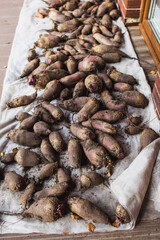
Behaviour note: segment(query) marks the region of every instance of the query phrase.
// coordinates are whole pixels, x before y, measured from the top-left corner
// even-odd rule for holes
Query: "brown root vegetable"
[[[121,56],[119,57],[125,57],[129,58],[129,56],[117,48],[118,47],[108,45],[100,44],[99,44],[95,46],[93,48],[92,46],[92,51],[96,53],[101,55],[105,54],[107,57],[107,53],[117,53]]]
[[[56,184],[53,186],[49,188],[45,189],[42,190],[35,193],[34,196],[35,201],[36,201],[42,198],[55,197],[60,197],[64,195],[68,189],[69,186],[67,182],[62,182],[57,184]]]
[[[121,57],[119,53],[106,53],[102,55],[102,57],[105,61],[107,63],[116,63],[121,61]]]
[[[62,53],[62,52],[59,53],[51,55],[46,58],[46,64],[48,64],[49,65],[58,61],[64,62],[65,61],[69,58],[68,57],[67,55]],[[53,70],[57,73],[58,72],[62,70],[63,69],[60,69],[56,70],[58,69]],[[53,79],[59,79],[59,77],[57,78],[56,76],[53,78],[52,76],[52,80]],[[52,73],[52,71],[49,71],[49,73]]]
[[[48,16],[49,10],[45,8],[41,8],[37,10],[36,17],[44,18]]]
[[[48,162],[53,163],[51,162],[56,162],[57,160],[57,158],[54,150],[51,145],[47,139],[43,139],[41,143],[40,149],[42,154]]]
[[[35,50],[33,49],[29,49],[28,51],[27,58],[29,62],[37,57],[37,54]]]
[[[69,11],[74,11],[77,7],[77,1],[76,0],[72,0],[72,1],[67,2],[65,6],[65,9]]]
[[[140,124],[142,121],[142,117],[140,116],[134,116],[136,117],[133,116],[129,117],[129,118],[127,122],[127,124],[131,126],[135,126],[136,124],[136,126]]]
[[[48,112],[49,110],[49,112],[53,117],[56,121],[63,121],[64,117],[64,114],[62,110],[52,104],[51,104],[47,102],[42,102],[42,107],[44,107]]]
[[[40,34],[38,41],[35,42],[35,44],[37,47],[46,49],[56,47],[60,41],[61,40],[60,37],[52,35],[53,34],[42,34],[41,36]]]
[[[80,7],[80,9],[82,9],[86,10],[91,7],[92,3],[89,1],[81,1],[79,5]]]
[[[91,74],[92,75],[88,75],[85,79],[85,85],[88,91],[92,93],[94,93],[101,92],[103,84],[102,81],[97,75]]]
[[[122,223],[129,223],[131,221],[130,217],[128,213],[121,204],[118,204],[116,208],[116,216],[121,222]]]
[[[57,214],[57,209],[59,204],[59,200],[55,197],[51,197],[49,198],[43,198],[39,200],[38,201],[33,203],[28,209],[23,212],[22,216],[25,217],[29,217],[37,219],[43,222],[52,222],[56,221],[59,217],[58,212]]]
[[[14,160],[16,153],[12,152],[13,153],[8,153],[1,156],[0,159],[1,162],[8,164],[15,161],[15,158]]]
[[[82,122],[88,119],[99,110],[99,101],[95,98],[90,98],[89,100],[79,112],[77,117],[78,121],[78,122]]]
[[[47,164],[43,167],[42,168],[38,173],[38,178],[41,180],[45,179],[51,176],[52,174],[53,176],[53,174],[56,170],[58,166],[58,163],[56,162],[52,163],[49,163]]]
[[[115,88],[113,89],[122,93],[126,91],[132,91],[133,90],[133,86],[127,83],[126,83],[119,82],[115,83],[113,87]]]
[[[38,73],[45,70],[47,67],[48,66],[44,63],[40,63],[40,64],[28,77],[28,81],[29,85],[34,85],[34,81],[33,76]]]
[[[91,97],[87,97],[83,96],[85,97],[81,96],[83,97],[73,98],[72,98],[68,100],[62,101],[64,102],[59,102],[60,107],[61,107],[65,109],[71,111],[76,112],[80,111],[83,107],[88,101],[90,98]]]
[[[116,128],[112,125],[106,122],[101,120],[97,120],[89,119],[88,121],[84,122],[82,122],[82,126],[88,127],[87,126],[96,130],[99,130],[103,132],[108,133],[112,135],[117,133],[117,132]]]
[[[28,149],[20,148],[22,149],[19,149],[15,156],[15,161],[19,164],[24,167],[32,167],[38,165],[41,161],[40,156],[35,152],[31,151]]]
[[[119,27],[117,25],[113,25],[112,28],[112,33],[115,34],[118,30],[119,32]]]
[[[111,160],[105,148],[97,143],[90,139],[86,139],[88,140],[82,142],[82,146],[85,154],[88,159],[91,163],[92,164],[99,168],[104,167],[102,166],[107,166],[108,162],[112,161]]]
[[[84,45],[83,47],[79,42],[80,41],[77,41],[75,47],[74,47],[78,53],[82,54],[86,54],[88,52],[84,49]]]
[[[94,39],[101,44],[115,46],[115,47],[119,47],[119,44],[115,42],[114,42],[107,38],[103,35],[99,33],[95,33],[93,36]]]
[[[97,69],[95,68],[100,69],[102,69],[103,68],[105,64],[104,60],[101,57],[97,56],[93,56],[92,55],[85,57],[78,65],[79,72],[80,71],[94,71]]]
[[[66,21],[70,20],[70,17],[68,17],[61,13],[57,10],[53,8],[51,8],[49,12],[49,15],[48,15],[51,20],[54,21],[58,22],[59,23],[64,23]]]
[[[36,69],[39,65],[40,60],[37,58],[32,60],[25,66],[25,68],[23,70],[21,75],[20,78],[22,78],[29,75],[30,73]]]
[[[62,1],[56,0],[45,0],[45,4],[46,3],[51,7],[59,7],[66,3],[68,1],[66,0],[60,0]]]
[[[71,89],[67,88],[65,88],[61,91],[60,96],[60,100],[63,101],[71,98],[72,97],[72,93]]]
[[[49,136],[49,140],[53,148],[56,152],[60,152],[64,150],[65,144],[63,139],[61,135],[60,134],[60,133],[53,131],[55,132],[51,132]]]
[[[65,44],[64,49],[66,51],[71,55],[75,55],[76,53],[76,51],[72,46]]]
[[[36,116],[31,116],[27,118],[22,121],[21,121],[20,125],[20,129],[28,130],[29,131],[33,129],[34,124],[38,121],[38,117]]]
[[[120,13],[117,9],[113,9],[113,10],[109,12],[109,16],[114,20],[116,20],[120,17]]]
[[[76,30],[71,33],[70,34],[68,37],[68,39],[73,39],[80,35],[81,33],[82,27],[83,29],[83,25],[82,25],[80,26],[76,29]]]
[[[48,72],[42,71],[40,72],[39,72],[33,75],[32,76],[30,79],[30,84],[35,86],[36,89],[44,89],[48,82],[51,80],[49,75]]]
[[[138,134],[143,131],[143,127],[139,126],[130,126],[125,128],[125,133],[129,134],[130,135],[134,135]]]
[[[82,188],[84,188],[88,189],[88,188],[96,186],[100,184],[104,181],[103,177],[99,174],[95,172],[87,172],[85,173],[79,177],[79,183]]]
[[[8,187],[11,191],[16,192],[22,191],[25,187],[25,182],[23,177],[15,172],[16,171],[9,171],[11,172],[7,172],[5,175],[5,178],[4,179],[7,184]]]
[[[74,86],[76,83],[85,78],[86,74],[83,72],[79,72],[81,71],[77,72],[71,75],[61,78],[60,81],[63,85],[68,86]]]
[[[113,100],[113,96],[109,93],[111,92],[107,90],[103,90],[105,91],[101,92],[101,98],[104,103],[108,102],[109,101]]]
[[[81,124],[76,123],[72,123],[70,127],[70,130],[72,134],[81,140],[84,141],[88,139],[93,139],[95,138],[95,134],[89,129],[80,125]]]
[[[30,104],[35,100],[37,96],[37,92],[36,92],[31,95],[26,95],[19,97],[16,98],[7,103],[7,106],[10,108],[14,108],[22,106],[25,106]]]
[[[127,105],[125,101],[115,100],[114,100],[112,96],[109,92],[110,91],[106,90],[101,93],[101,98],[107,108],[111,110],[122,111],[126,110],[126,107]]]
[[[87,35],[91,34],[92,30],[92,25],[90,24],[86,24],[85,26],[84,24],[83,30],[82,28],[81,34]]]
[[[77,83],[74,88],[73,93],[73,98],[82,97],[80,96],[85,96],[86,94],[86,88],[84,83],[82,82],[84,81],[81,81]]]
[[[98,73],[98,77],[103,80],[104,84],[107,89],[111,89],[112,87],[112,83],[111,79],[106,75],[108,74],[102,73]]]
[[[31,147],[36,147],[40,146],[41,142],[41,138],[36,134],[35,133],[24,130],[18,129],[12,129],[14,130],[10,130],[8,135],[7,136],[11,141],[20,145]]]
[[[46,64],[47,62],[48,57],[54,54],[55,53],[51,50],[47,50],[45,53],[45,60]]]
[[[36,123],[35,123],[33,127],[34,132],[38,135],[42,135],[47,136],[51,133],[50,127],[46,122],[40,121]]]
[[[72,13],[74,17],[79,18],[80,18],[85,11],[86,10],[78,8],[76,9],[72,12]]]
[[[112,20],[110,16],[107,14],[105,14],[100,21],[102,25],[104,25],[107,29],[111,29],[112,24]]]
[[[94,25],[92,28],[92,34],[99,33],[100,33],[100,28],[99,27]]]
[[[34,108],[34,112],[38,117],[39,119],[45,122],[52,124],[54,123],[54,120],[49,112],[39,105]]]
[[[34,192],[35,194],[36,188],[36,187],[34,183],[29,183],[25,189],[23,194],[21,198],[21,202],[23,205],[27,205],[30,200],[32,199]]]
[[[72,32],[71,33],[76,30],[78,26],[76,26],[80,24],[79,23],[77,20],[78,24],[74,23],[75,24],[67,24],[69,23],[66,23],[70,21],[66,21],[66,22],[62,24],[57,26],[57,30],[60,32],[70,32],[68,33]]]
[[[148,104],[148,99],[141,93],[137,91],[126,91],[124,92],[123,92],[121,96],[122,100],[124,100],[127,104],[128,105],[138,108],[145,108]]]
[[[109,12],[108,11],[108,4],[105,3],[107,2],[103,2],[103,3],[99,5],[97,12],[97,17],[103,17],[105,13]]]
[[[29,113],[25,112],[20,112],[16,115],[16,119],[19,121],[22,121],[27,118],[31,117],[31,115]]]
[[[124,152],[122,148],[115,138],[113,138],[113,136],[108,135],[110,134],[104,133],[102,132],[97,130],[96,132],[98,143],[102,145],[112,156],[117,158],[119,159],[123,159],[125,157]]]
[[[140,147],[139,151],[140,151],[152,142],[160,136],[152,129],[150,128],[145,128],[141,134],[140,137]]]
[[[57,172],[57,176],[59,183],[65,182],[69,182],[67,183],[71,182],[71,178],[69,174],[65,172],[67,171],[63,170],[65,169],[59,168]]]
[[[62,88],[61,84],[58,80],[54,80],[52,81],[51,81],[47,84],[43,93],[43,99],[47,101],[50,101],[58,97]]]
[[[108,76],[115,82],[120,82],[127,83],[133,85],[136,83],[136,79],[131,75],[122,73],[118,71],[112,67],[108,69],[107,72]]]
[[[123,113],[119,111],[107,110],[103,110],[101,111],[100,111],[96,113],[92,116],[92,120],[93,119],[103,120],[106,121],[110,123],[114,123],[122,119],[123,117]]]
[[[71,211],[72,212],[85,219],[86,218],[92,221],[99,223],[105,224],[109,224],[108,218],[106,214],[99,208],[91,202],[86,199],[85,199],[78,197],[70,197],[68,200],[68,204]]]
[[[113,33],[108,30],[105,26],[101,25],[99,27],[103,35],[107,36],[108,37],[113,37]]]
[[[90,43],[94,45],[95,44],[97,44],[96,40],[91,36],[84,35],[80,35],[79,38],[79,39]]]
[[[119,31],[115,33],[113,41],[120,43],[123,41],[123,36],[121,32]]]
[[[70,57],[69,58],[67,61],[67,67],[68,71],[70,74],[74,74],[77,70],[77,62],[74,58]]]
[[[70,139],[69,143],[68,144],[68,153],[69,161],[70,165],[74,168],[79,168],[81,166],[82,158],[82,154],[83,154],[81,145],[79,141],[75,139]]]
[[[51,65],[46,68],[46,70],[50,70],[59,69],[63,69],[64,67],[64,63],[60,61],[57,61],[51,64]]]

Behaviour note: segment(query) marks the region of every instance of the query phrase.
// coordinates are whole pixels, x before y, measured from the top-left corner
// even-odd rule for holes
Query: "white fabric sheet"
[[[124,128],[126,125],[126,119],[117,124],[119,134],[117,138],[121,143],[124,148],[126,155],[125,159],[116,161],[112,176],[105,183],[84,192],[78,192],[76,189],[71,195],[78,195],[90,200],[104,210],[113,221],[114,218],[115,208],[118,201],[124,206],[131,216],[131,223],[122,225],[117,229],[132,229],[134,226],[145,195],[147,191],[145,202],[145,211],[142,218],[153,219],[160,217],[160,154],[158,154],[160,147],[160,139],[156,140],[145,149],[138,155],[139,135],[131,136],[124,134]],[[23,95],[29,95],[35,91],[33,87],[28,85],[26,78],[20,80],[18,79],[27,61],[26,57],[28,49],[31,47],[43,30],[51,27],[51,20],[35,18],[37,8],[46,7],[45,3],[39,0],[25,0],[20,16],[8,64],[6,75],[4,82],[1,104],[0,141],[0,152],[11,152],[14,147],[21,148],[7,139],[6,135],[10,129],[18,128],[19,124],[15,119],[15,115],[21,111],[33,112],[33,107],[40,101],[43,91],[38,90],[38,99],[27,107],[21,107],[14,109],[7,109],[5,104],[13,98]],[[70,233],[77,233],[88,232],[87,228],[88,220],[72,220],[69,214],[53,223],[43,223],[37,220],[31,219],[22,219],[21,217],[2,215],[1,233],[28,233],[35,232],[60,234],[67,230]],[[129,113],[136,115],[141,114],[145,123],[159,133],[159,122],[156,115],[151,97],[151,91],[143,71],[137,60],[123,58],[121,62],[113,65],[120,71],[132,75],[137,79],[138,83],[134,88],[141,92],[149,99],[149,105],[144,109],[137,109],[129,106]],[[7,189],[6,183],[2,181],[0,187],[0,211],[23,212],[23,207],[20,203],[20,199],[22,192],[18,193],[14,193]],[[132,57],[136,56],[127,31],[120,17],[116,23],[121,28],[124,36],[124,42],[120,49]],[[71,170],[72,179],[76,182],[79,175],[90,169],[86,167],[78,170],[70,168],[66,152],[62,152],[59,164]],[[6,171],[14,170],[24,177],[25,169],[16,163],[6,166]],[[118,230],[110,225],[95,224],[97,231],[101,232]],[[71,135],[67,127],[62,123],[60,131],[66,142],[67,143]],[[42,165],[27,170],[29,178],[36,177],[38,171]],[[53,185],[56,181],[56,175],[51,179],[44,182],[44,188]],[[67,111],[64,111],[71,121],[76,121],[76,115],[71,114]],[[105,176],[106,168],[95,170]],[[54,129],[60,128],[54,125]],[[39,152],[39,148],[34,150]],[[147,189],[150,181],[149,189]],[[56,100],[52,103],[56,103]]]

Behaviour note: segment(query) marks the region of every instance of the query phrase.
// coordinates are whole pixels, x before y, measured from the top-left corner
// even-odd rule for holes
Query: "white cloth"
[[[125,207],[131,216],[132,222],[128,224],[121,225],[118,229],[133,229],[149,183],[150,183],[145,201],[146,207],[143,218],[151,219],[160,217],[160,154],[156,157],[159,151],[160,139],[156,140],[145,149],[138,155],[139,135],[129,136],[124,133],[124,128],[126,125],[126,119],[117,124],[119,134],[117,138],[125,149],[126,156],[123,160],[119,160],[115,165],[112,176],[108,180],[108,184],[102,184],[84,192],[73,191],[73,195],[78,195],[90,200],[105,211],[112,219],[114,218],[115,208],[118,201]],[[40,19],[35,17],[37,9],[46,6],[41,0],[25,0],[20,16],[10,56],[2,93],[0,123],[0,152],[11,152],[14,147],[21,148],[7,139],[6,136],[9,130],[14,128],[18,128],[19,124],[15,119],[15,115],[21,111],[33,112],[33,108],[41,98],[43,90],[38,90],[38,99],[27,107],[21,107],[13,109],[7,109],[5,104],[13,98],[24,95],[29,95],[35,91],[33,87],[28,85],[26,78],[20,80],[18,79],[27,61],[26,57],[28,49],[32,47],[33,43],[37,40],[43,29],[51,28],[51,21],[48,19]],[[87,232],[87,220],[71,220],[69,213],[67,216],[58,220],[54,223],[43,223],[33,219],[21,219],[21,217],[11,216],[2,216],[1,233],[28,233],[35,232],[60,234],[67,230],[70,233],[78,233]],[[149,105],[144,109],[138,109],[129,107],[129,113],[135,115],[142,115],[143,121],[157,132],[159,132],[159,122],[156,115],[151,97],[151,91],[145,77],[144,73],[137,60],[123,58],[121,62],[114,65],[119,71],[133,75],[137,79],[138,83],[134,88],[141,92],[149,99]],[[23,207],[20,203],[21,193],[14,193],[8,190],[5,182],[1,182],[0,189],[0,194],[1,198],[0,205],[0,211],[23,212]],[[124,36],[124,42],[122,45],[121,50],[125,52],[132,57],[136,56],[127,31],[120,17],[116,23],[121,28]],[[24,168],[15,163],[5,167],[6,171],[14,170],[18,173],[24,176],[25,172]],[[91,169],[84,167],[81,169],[73,169],[71,172],[72,179],[76,182],[79,175]],[[101,232],[118,230],[110,225],[95,224],[97,231]],[[63,123],[60,130],[63,137],[67,143],[71,135],[68,128]],[[62,152],[60,159],[60,164],[69,169],[70,169],[66,152]],[[40,166],[27,170],[29,179],[36,177]],[[56,175],[51,179],[45,181],[44,187],[48,187],[52,185],[56,182]],[[71,121],[76,119],[76,115],[71,114],[67,111],[64,111]],[[106,168],[95,170],[105,176]],[[61,127],[53,126],[55,129]],[[41,49],[37,51],[41,54]],[[39,152],[39,148],[34,150]],[[150,181],[151,172],[152,177]]]

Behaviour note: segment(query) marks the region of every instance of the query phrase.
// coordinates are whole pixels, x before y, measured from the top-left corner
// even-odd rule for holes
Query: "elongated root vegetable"
[[[46,70],[50,70],[59,69],[63,69],[64,67],[64,63],[60,61],[57,61],[53,63],[46,68]]]
[[[79,110],[78,117],[78,122],[80,122],[84,121],[88,119],[95,113],[99,110],[99,101],[95,98],[90,98],[88,101],[80,111]]]
[[[49,6],[54,8],[55,7],[59,7],[66,3],[68,1],[66,0],[60,0],[62,1],[56,0],[45,0],[45,4],[46,2]]]
[[[34,132],[38,135],[42,135],[47,136],[51,133],[50,126],[46,123],[42,121],[38,121],[40,122],[35,123],[33,127]]]
[[[72,93],[71,89],[67,88],[65,88],[61,91],[60,96],[60,100],[63,101],[68,99],[72,97]]]
[[[22,78],[26,76],[27,76],[39,66],[39,59],[37,58],[38,59],[34,59],[27,64],[23,70],[21,75],[20,78]]]
[[[65,182],[69,182],[67,183],[71,182],[71,177],[70,176],[64,169],[60,168],[59,168],[57,172],[57,176],[59,183]]]
[[[97,167],[100,168],[104,166],[107,166],[108,162],[110,162],[111,161],[109,156],[105,148],[97,143],[90,139],[87,140],[83,142],[82,141],[82,146],[86,156],[91,163]]]
[[[26,95],[19,97],[18,97],[14,99],[8,103],[7,102],[7,107],[12,108],[14,108],[27,105],[31,103],[35,100],[37,96],[37,92],[36,92],[31,95]]]
[[[51,144],[55,151],[60,152],[64,150],[65,144],[63,139],[60,134],[61,133],[55,132],[51,132],[49,136],[49,140]]]
[[[130,117],[129,118],[127,122],[128,125],[132,126],[139,125],[142,121],[142,117],[140,116],[134,116],[136,117],[132,116]]]
[[[107,63],[116,63],[121,61],[121,55],[118,53],[106,53],[102,55],[102,57],[105,61]]]
[[[43,222],[52,222],[56,221],[59,217],[58,213],[57,212],[58,207],[59,203],[59,202],[58,198],[54,197],[49,197],[51,198],[43,198],[38,201],[33,203],[28,209],[23,212],[22,216],[25,217],[29,217],[37,219]]]
[[[139,151],[140,151],[148,145],[153,141],[159,137],[159,136],[153,129],[149,128],[145,128],[141,134],[140,137],[140,147]]]
[[[74,86],[76,83],[85,78],[86,74],[83,72],[77,72],[73,74],[62,78],[61,77],[60,81],[62,84],[69,87],[70,86]]]
[[[108,74],[103,73],[99,73],[98,76],[100,78],[103,80],[104,84],[107,89],[111,89],[112,87],[112,83],[111,79],[106,75]]]
[[[86,188],[86,189],[100,184],[104,181],[103,177],[99,174],[95,172],[87,172],[85,173],[79,177],[79,183],[82,188]]]
[[[109,123],[105,122],[106,121],[99,120],[89,119],[88,121],[82,122],[82,126],[92,128],[96,130],[99,130],[103,132],[108,133],[112,135],[117,133],[117,131],[115,127]]]
[[[85,85],[88,91],[92,93],[94,93],[101,92],[103,83],[102,84],[102,80],[97,76],[93,74],[89,75],[85,78]]]
[[[97,45],[93,47],[92,46],[92,51],[98,54],[102,54],[101,55],[108,53],[118,53],[120,56],[125,57],[130,57],[126,55],[128,54],[126,54],[118,49],[117,47],[108,45],[100,44],[98,45]]]
[[[27,118],[31,116],[29,113],[25,112],[19,112],[16,116],[16,118],[18,121],[22,121]]]
[[[36,147],[40,146],[41,142],[41,138],[37,135],[35,133],[24,130],[18,129],[12,129],[14,130],[10,130],[8,135],[7,136],[9,139],[15,143],[16,143],[20,145],[31,147]]]
[[[93,34],[94,39],[101,44],[115,46],[115,47],[119,47],[119,44],[116,42],[114,42],[109,39],[103,35],[99,33],[94,33],[96,34]]]
[[[35,42],[35,44],[37,47],[46,49],[56,47],[60,41],[60,37],[56,36],[49,34],[51,35],[47,34],[44,34],[40,35],[40,36],[37,42]]]
[[[42,198],[49,197],[59,197],[65,194],[68,189],[68,185],[69,186],[67,182],[63,182],[56,184],[53,186],[49,188],[45,189],[42,190],[37,192],[34,194],[34,198],[36,201]]]
[[[118,71],[113,67],[112,67],[108,69],[107,72],[108,76],[115,82],[120,82],[127,83],[133,85],[136,83],[136,79],[132,76],[131,75],[122,73]]]
[[[48,112],[49,110],[49,112],[53,117],[56,121],[62,121],[64,118],[64,114],[62,110],[52,104],[51,104],[47,102],[42,102],[42,107],[46,109]]]
[[[74,74],[77,70],[77,62],[73,57],[69,57],[69,59],[67,61],[67,67],[68,71],[70,74]]]
[[[83,96],[85,97],[72,98],[68,100],[62,101],[64,102],[59,102],[60,107],[61,107],[65,109],[70,111],[77,112],[81,110],[88,101],[90,98],[91,97],[87,97]]]
[[[118,204],[116,208],[116,216],[120,221],[122,223],[129,223],[131,221],[130,217],[128,213],[121,204]]]
[[[25,187],[25,182],[22,176],[16,173],[15,171],[10,171],[12,172],[8,172],[5,174],[5,178],[4,179],[7,184],[8,187],[11,191],[16,192],[22,191]]]
[[[68,204],[71,211],[72,212],[85,219],[86,218],[92,221],[99,223],[105,224],[109,224],[108,218],[106,214],[100,209],[91,202],[85,199],[78,197],[70,197],[68,200]]]
[[[21,121],[20,125],[20,129],[28,130],[28,131],[32,130],[34,125],[38,120],[37,116],[31,116],[27,118],[22,121]]]
[[[38,173],[38,177],[41,181],[42,180],[51,176],[52,174],[53,176],[53,174],[56,170],[58,166],[58,163],[56,162],[52,163],[49,163],[47,164],[43,167],[42,168]]]
[[[57,158],[56,160],[56,155],[54,150],[51,145],[47,139],[43,139],[41,143],[40,149],[42,154],[48,162],[56,162]]]
[[[80,96],[85,96],[86,94],[86,88],[83,82],[84,81],[79,81],[81,82],[78,82],[75,86],[73,93],[73,98],[82,97]]]
[[[34,75],[40,73],[40,72],[45,70],[47,67],[48,66],[44,63],[40,63],[40,64],[28,77],[28,81],[29,85],[34,85],[35,83],[33,77]]]
[[[84,61],[81,61],[78,65],[78,69],[79,71],[83,71],[87,72],[94,71],[97,69],[100,69],[104,67],[105,63],[103,59],[101,57],[97,56],[87,56],[87,57],[82,60]]]
[[[115,83],[113,87],[115,88],[113,89],[122,93],[126,91],[130,91],[134,89],[133,88],[132,85],[131,85],[127,83],[124,83],[119,82]]]
[[[101,111],[100,111],[96,113],[92,116],[92,120],[93,119],[103,120],[106,121],[110,123],[114,123],[122,119],[123,117],[123,113],[119,111],[107,110],[103,110]]]
[[[57,10],[53,8],[51,8],[49,14],[50,19],[53,21],[60,22],[58,23],[63,23],[71,19],[69,18],[71,17],[68,17],[61,13]]]
[[[97,139],[99,143],[100,144],[107,149],[108,152],[113,156],[119,159],[125,158],[123,157],[125,156],[122,148],[120,145],[113,137],[106,133],[104,133],[100,131],[96,131]]]
[[[143,131],[143,127],[139,126],[129,126],[125,128],[125,132],[130,135],[134,135],[138,134]]]
[[[25,189],[23,194],[21,198],[21,203],[24,205],[28,204],[28,202],[32,199],[34,192],[35,194],[36,188],[36,187],[34,183],[29,183]]]
[[[14,160],[16,153],[11,152],[13,153],[8,153],[1,156],[0,159],[1,162],[8,164],[15,161],[15,158]]]
[[[47,101],[50,101],[58,97],[59,94],[61,90],[61,86],[60,82],[56,81],[58,80],[54,80],[50,82],[46,85],[43,95],[43,99]]]
[[[27,57],[28,61],[30,61],[36,58],[37,56],[37,54],[35,50],[33,49],[29,49]]]
[[[39,105],[34,108],[34,112],[38,117],[39,119],[45,122],[52,124],[55,122],[53,118],[49,112],[45,109]]]
[[[68,154],[70,165],[74,168],[79,168],[81,166],[82,158],[82,154],[83,154],[81,145],[78,140],[74,139],[71,139],[68,144]]]
[[[122,100],[124,100],[128,105],[139,108],[145,108],[148,104],[148,99],[141,93],[137,91],[125,91],[121,96]]]
[[[20,151],[19,149],[15,156],[15,161],[16,159],[17,163],[24,167],[32,167],[38,165],[41,161],[40,156],[35,152],[31,151],[28,149],[21,148]]]
[[[81,124],[76,123],[72,123],[70,127],[70,130],[72,134],[81,140],[84,141],[88,139],[93,139],[95,138],[95,134],[89,129],[80,125]]]

